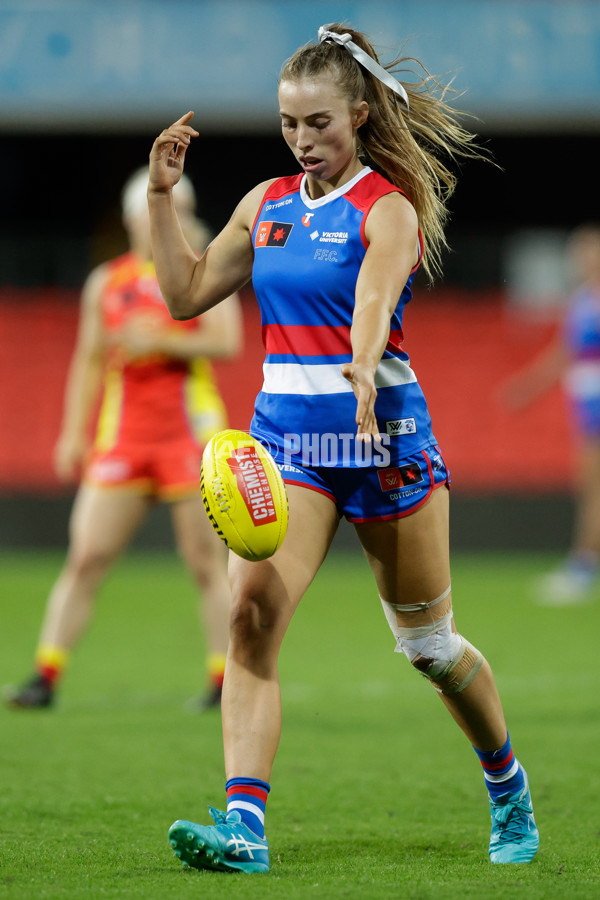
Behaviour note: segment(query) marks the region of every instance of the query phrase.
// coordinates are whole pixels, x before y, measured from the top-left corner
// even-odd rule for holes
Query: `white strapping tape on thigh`
[[[427,603],[411,604],[392,604],[380,597],[385,616],[397,642],[395,652],[404,652],[398,645],[399,639],[408,637],[421,638],[433,633],[446,625],[452,619],[452,612],[430,624],[416,628],[403,628],[397,624],[396,611],[415,612],[424,611],[436,605],[448,597],[451,591],[451,584],[440,596]]]
[[[395,610],[409,612],[416,612],[423,611],[432,607],[444,600],[451,593],[451,585],[446,589],[443,593],[433,600],[427,603],[409,604],[392,604],[387,601],[381,600],[382,603],[386,603]]]

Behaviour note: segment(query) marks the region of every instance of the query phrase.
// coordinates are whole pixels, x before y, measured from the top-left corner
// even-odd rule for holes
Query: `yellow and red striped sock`
[[[223,682],[226,658],[226,654],[222,653],[213,652],[208,655],[206,664],[207,668],[207,673],[210,684],[216,688],[221,689]]]
[[[35,657],[35,664],[36,670],[51,686],[59,681],[66,667],[68,659],[68,651],[62,648],[55,646],[42,644],[37,649]]]

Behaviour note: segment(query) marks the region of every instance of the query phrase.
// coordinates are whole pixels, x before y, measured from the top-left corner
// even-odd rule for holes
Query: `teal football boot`
[[[490,797],[492,827],[489,848],[490,861],[494,863],[528,863],[535,857],[539,846],[539,833],[535,823],[527,776],[525,772],[525,787],[518,793],[509,793],[501,795],[494,800]]]
[[[177,820],[169,829],[169,841],[177,857],[184,863],[194,868],[230,872],[264,873],[269,871],[269,850],[266,838],[260,838],[243,823],[238,810],[232,810],[230,814],[208,807],[216,825],[204,826],[186,820]]]

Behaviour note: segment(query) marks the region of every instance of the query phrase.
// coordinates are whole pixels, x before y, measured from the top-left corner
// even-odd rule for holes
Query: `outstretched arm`
[[[570,355],[562,334],[560,334],[535,357],[529,365],[514,374],[501,385],[498,394],[498,398],[503,405],[513,412],[517,412],[531,404],[555,385],[562,378],[570,361]]]
[[[211,359],[229,359],[240,352],[242,331],[240,302],[237,293],[200,316],[195,329],[185,331],[162,322],[158,323],[152,318],[132,317],[114,337],[114,342],[129,361],[159,354],[178,359],[189,360],[199,357],[205,357]]]
[[[408,200],[396,192],[381,197],[374,205],[368,216],[365,232],[369,245],[359,273],[351,332],[351,339],[353,354],[352,363],[342,366],[342,373],[352,385],[357,401],[357,438],[369,442],[380,435],[374,409],[377,393],[375,385],[375,372],[389,339],[390,321],[410,273],[418,258],[418,227],[416,213]]]
[[[66,481],[75,479],[87,450],[87,428],[100,388],[103,373],[105,353],[99,303],[106,278],[105,266],[101,266],[90,274],[83,288],[78,333],[75,347],[71,360],[65,390],[61,428],[54,452],[54,466],[59,479]]]

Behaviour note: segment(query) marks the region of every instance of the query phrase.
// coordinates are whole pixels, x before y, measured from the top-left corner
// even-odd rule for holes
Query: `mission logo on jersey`
[[[284,247],[293,227],[293,223],[285,223],[264,221],[259,224],[256,234],[255,247]]]

